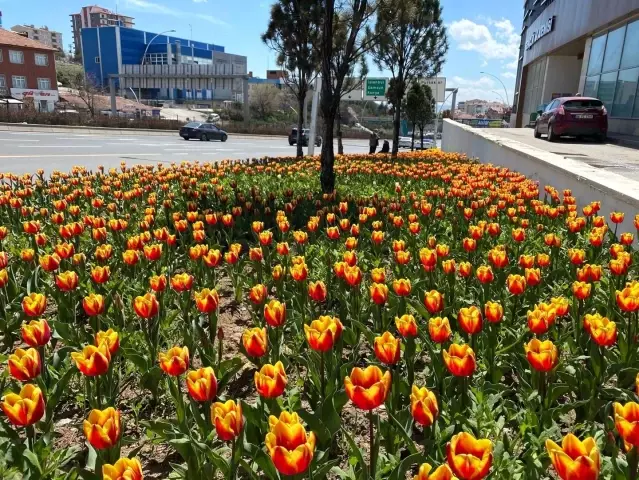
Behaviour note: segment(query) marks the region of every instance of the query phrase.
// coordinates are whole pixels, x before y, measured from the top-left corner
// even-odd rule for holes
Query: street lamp
[[[506,95],[506,99],[508,99],[508,93],[506,88],[503,82],[496,76],[492,74],[485,72],[481,71],[480,74],[490,76],[496,79],[500,82],[504,89]],[[509,105],[506,101],[505,103],[508,105]]]
[[[143,68],[148,49],[154,40],[160,36],[167,33],[174,33],[177,31],[173,29],[165,31],[164,31],[155,35],[148,43],[146,47],[142,58],[141,65]],[[141,92],[141,88],[142,78],[140,75],[140,85],[138,95],[139,100],[141,101],[142,97]],[[142,76],[142,68],[141,69],[140,73]]]
[[[507,105],[507,103],[503,96],[498,92],[496,91],[490,91],[495,94],[501,98],[503,103],[505,104],[503,105]]]

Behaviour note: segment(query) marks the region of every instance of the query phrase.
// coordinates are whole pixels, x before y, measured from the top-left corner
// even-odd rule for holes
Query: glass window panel
[[[602,36],[595,38],[592,42],[588,68],[587,74],[591,75],[602,72],[601,71],[607,35],[603,35]]]
[[[637,90],[637,81],[639,77],[639,68],[633,68],[635,69],[624,70],[620,71],[618,76],[613,106],[611,116],[614,117],[628,118],[632,116],[633,108],[635,102],[635,98]]]
[[[620,69],[619,67],[624,40],[626,27],[624,26],[613,31],[609,32],[605,52],[602,71],[603,72]]]
[[[597,97],[600,75],[595,75],[597,76],[587,77],[584,86],[583,96],[588,97]]]
[[[639,66],[639,20],[628,25],[623,53],[621,63],[621,68],[624,69]]]
[[[618,72],[610,72],[612,73],[602,74],[600,80],[597,97],[604,103],[608,111],[612,110],[611,109],[614,98],[617,76]]]

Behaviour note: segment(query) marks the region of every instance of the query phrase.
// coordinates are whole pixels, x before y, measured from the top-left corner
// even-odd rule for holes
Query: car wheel
[[[554,134],[552,124],[550,124],[548,125],[548,129],[547,140],[550,142],[555,142],[557,141],[559,137],[558,136]]]
[[[221,138],[222,143],[223,142],[226,142],[228,138],[228,136],[227,135],[223,135]]]
[[[537,124],[536,126],[535,124],[534,131],[534,138],[538,138],[537,139],[541,138],[541,133],[539,133]]]
[[[199,136],[200,141],[208,141],[208,138],[206,134],[201,134],[200,138]]]
[[[185,137],[181,137],[186,141],[190,140],[189,139],[189,137],[187,136],[183,136]]]
[[[607,135],[605,134],[599,134],[595,136],[595,140],[599,143],[605,143],[607,139]]]
[[[295,145],[295,142],[289,140],[289,145],[291,146]]]

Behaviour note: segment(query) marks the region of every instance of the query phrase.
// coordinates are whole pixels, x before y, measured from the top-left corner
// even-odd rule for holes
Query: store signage
[[[528,50],[538,41],[545,36],[550,33],[554,30],[555,20],[555,16],[553,16],[544,21],[537,30],[531,32],[527,40],[525,45],[525,49]]]
[[[25,89],[11,88],[11,95],[17,99],[32,98],[35,100],[44,100],[59,101],[59,95],[57,90],[49,90]]]

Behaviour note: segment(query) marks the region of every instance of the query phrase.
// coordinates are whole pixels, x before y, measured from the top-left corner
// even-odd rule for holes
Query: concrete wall
[[[550,56],[548,59],[548,64],[544,86],[542,96],[542,103],[547,103],[551,101],[553,92],[561,94],[566,93],[574,94],[578,92],[579,84],[579,80],[582,64],[582,60],[575,56]]]
[[[444,125],[442,140],[442,151],[464,153],[471,157],[476,158],[482,163],[489,163],[510,168],[540,182],[540,196],[544,197],[544,185],[551,185],[560,190],[571,189],[580,207],[592,201],[601,201],[601,214],[608,218],[611,211],[621,211],[626,213],[624,222],[620,227],[619,232],[635,232],[633,221],[635,213],[639,210],[639,182],[630,180],[620,175],[590,166],[585,163],[566,159],[558,155],[512,140],[503,139],[491,133],[489,129],[477,129],[446,119]]]

